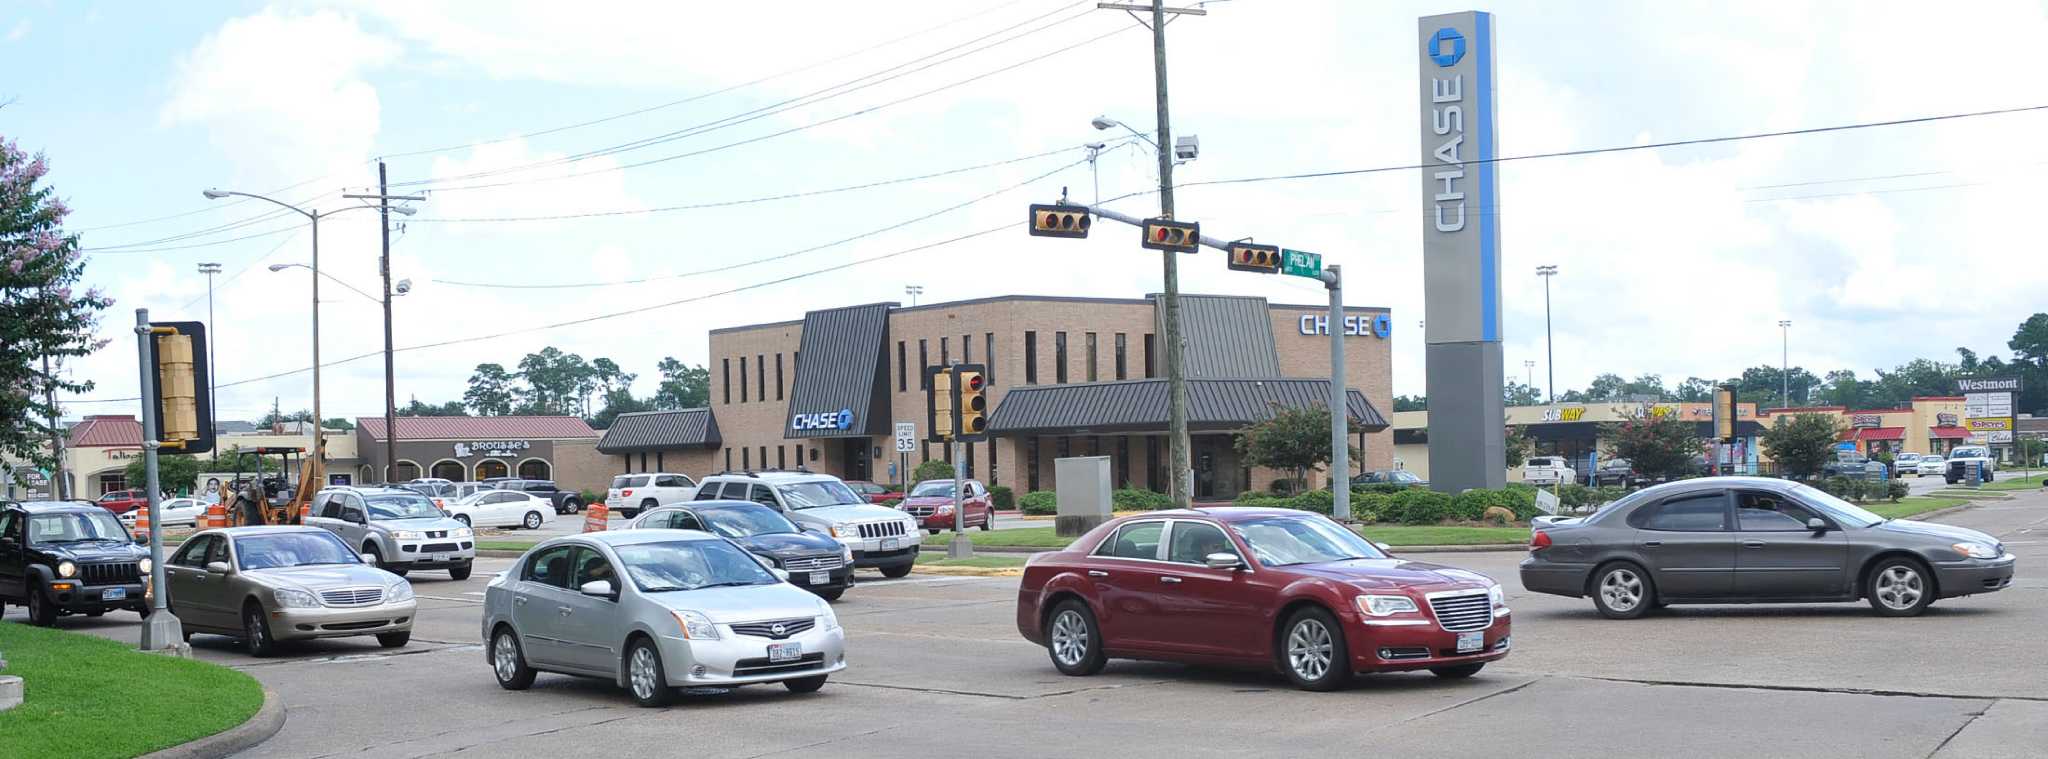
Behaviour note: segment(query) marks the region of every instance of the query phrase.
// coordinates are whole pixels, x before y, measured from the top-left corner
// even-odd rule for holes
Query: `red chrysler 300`
[[[1509,652],[1511,619],[1500,586],[1486,576],[1463,569],[1396,558],[1325,516],[1290,510],[1249,508],[1207,508],[1154,513],[1111,520],[1062,550],[1033,556],[1024,570],[1016,613],[1022,636],[1047,648],[1056,667],[1067,675],[1094,675],[1110,657],[1274,668],[1304,690],[1335,690],[1357,673],[1427,670],[1446,678],[1468,677]]]

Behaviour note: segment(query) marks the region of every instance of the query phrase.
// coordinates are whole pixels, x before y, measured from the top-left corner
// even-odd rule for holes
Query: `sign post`
[[[896,422],[894,426],[894,449],[897,453],[898,463],[891,477],[907,489],[909,475],[908,462],[909,454],[917,450],[917,437],[915,422]]]

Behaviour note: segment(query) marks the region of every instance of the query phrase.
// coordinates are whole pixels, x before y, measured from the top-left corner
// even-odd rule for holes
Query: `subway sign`
[[[853,424],[853,412],[849,409],[842,409],[835,412],[803,413],[794,415],[791,425],[792,430],[849,430]]]

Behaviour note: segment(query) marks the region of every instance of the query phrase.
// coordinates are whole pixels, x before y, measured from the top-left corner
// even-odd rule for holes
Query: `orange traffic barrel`
[[[607,530],[608,514],[608,509],[605,503],[599,502],[590,505],[587,510],[582,532],[595,532]]]

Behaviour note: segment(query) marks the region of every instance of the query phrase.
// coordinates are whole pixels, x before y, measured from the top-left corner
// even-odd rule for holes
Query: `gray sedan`
[[[675,687],[740,685],[778,681],[794,693],[814,692],[845,666],[844,635],[828,602],[785,581],[787,577],[729,540],[694,530],[640,529],[568,536],[536,545],[486,589],[482,627],[487,659],[500,685],[516,691],[530,687],[538,670],[604,678],[628,689],[641,706],[668,704]]]
[[[372,635],[386,648],[408,644],[417,603],[407,580],[375,567],[332,534],[313,527],[262,526],[207,530],[188,538],[165,564],[168,605],[180,619],[188,639],[195,631],[240,637],[250,654],[264,657],[274,652],[278,641],[287,640]]]
[[[1645,489],[1615,502],[1588,517],[1536,525],[1529,556],[1520,566],[1523,585],[1529,590],[1575,597],[1591,596],[1598,611],[1611,619],[1633,618],[1670,603],[1852,602],[1864,598],[1881,616],[1916,616],[1935,600],[2000,590],[2012,584],[2016,560],[1995,537],[1974,530],[1923,522],[1888,519],[1810,487],[1785,480],[1750,477],[1717,477],[1681,481]]]

